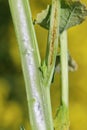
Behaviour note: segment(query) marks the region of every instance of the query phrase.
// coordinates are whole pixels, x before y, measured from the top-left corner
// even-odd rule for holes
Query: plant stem
[[[43,87],[44,101],[44,105],[45,117],[47,125],[47,130],[54,130],[53,125],[52,111],[51,104],[50,91],[50,87],[46,86]]]
[[[48,130],[46,125],[47,125],[45,120],[44,111],[43,97],[40,80],[40,73],[38,68],[40,65],[40,58],[35,35],[34,28],[32,23],[30,7],[28,1],[29,0],[9,0],[9,3],[13,19],[15,29],[18,41],[18,44],[21,58],[22,66],[25,82],[28,105],[28,108],[30,117],[30,121],[32,129],[33,130]]]
[[[67,31],[64,31],[60,36],[60,50],[61,64],[61,88],[62,86],[61,91],[61,103],[62,105],[65,104],[67,108],[68,106],[68,88],[69,90],[68,85],[68,56],[67,51],[68,53],[67,46]]]
[[[22,0],[20,4],[20,0],[18,3],[18,0],[15,0],[15,2],[12,1],[14,0],[9,0],[9,4],[11,9],[11,11],[13,18],[13,22],[16,22],[17,25],[17,27],[15,27],[15,30],[17,34],[17,29],[21,30],[20,29],[21,25],[22,27],[22,32],[20,33],[23,33],[24,31],[25,37],[27,37],[25,33],[25,26],[26,28],[27,26],[27,31],[30,31],[30,35],[32,38],[32,43],[35,45],[33,45],[35,50],[37,51],[35,52],[36,54],[38,66],[40,67],[41,63],[41,60],[38,47],[36,36],[34,28],[32,22],[32,17],[30,8],[29,4],[29,0],[25,0],[25,1]],[[12,7],[14,3],[14,6],[17,6],[15,7]],[[17,36],[19,39],[19,34]],[[21,23],[17,23],[18,21]],[[17,8],[17,12],[16,10]],[[17,14],[17,18],[16,16]],[[26,20],[26,24],[25,22]]]
[[[57,53],[58,45],[59,29],[60,13],[60,0],[52,0],[51,12],[50,21],[50,25],[48,37],[47,49],[45,61],[47,67],[46,72],[43,83],[44,85],[44,100],[45,98],[44,102],[45,100],[44,104],[45,103],[44,107],[46,119],[49,124],[48,125],[50,130],[51,130],[55,129],[53,127],[52,110],[51,108],[50,93],[50,88],[53,76],[55,64],[56,57]],[[44,68],[43,71],[44,73]]]
[[[50,86],[53,76],[55,64],[56,57],[57,53],[58,45],[59,31],[60,14],[60,0],[52,0],[51,14],[50,19],[50,25],[48,37],[47,51],[45,60],[47,65],[47,73],[48,77],[47,78],[47,82],[45,83],[49,84],[46,86]]]

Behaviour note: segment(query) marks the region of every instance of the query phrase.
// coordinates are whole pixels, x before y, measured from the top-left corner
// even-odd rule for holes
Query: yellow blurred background
[[[9,8],[7,0],[0,0],[0,130],[19,130],[20,125],[24,125],[26,129],[26,130],[30,130],[30,126],[28,116],[27,103],[25,89],[24,81],[21,68],[20,58],[18,49],[17,42],[13,26]],[[68,39],[69,43],[68,45],[72,56],[76,61],[78,65],[78,70],[75,72],[69,72],[69,89],[70,95],[69,93],[70,101],[70,122],[71,120],[70,130],[87,130],[87,78],[87,18],[85,22],[84,22],[80,25],[72,28],[68,30]],[[58,106],[60,98],[60,83],[59,76],[60,75],[56,74],[54,83],[52,84],[51,91],[52,106],[53,112],[53,117],[55,114],[55,112]],[[44,59],[47,37],[47,30],[44,29],[36,25],[35,28],[39,45],[40,50],[41,58]],[[32,13],[33,18],[35,18],[37,13],[46,8],[48,6],[46,5],[50,3],[50,0],[46,0],[46,2],[43,0],[30,0],[31,7]],[[87,4],[87,0],[83,1]]]

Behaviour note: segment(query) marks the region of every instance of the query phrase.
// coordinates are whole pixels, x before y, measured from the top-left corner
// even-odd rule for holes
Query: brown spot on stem
[[[56,28],[57,22],[56,24],[57,14],[57,9],[55,8],[54,18],[53,25],[52,33],[52,37],[50,43],[51,41],[50,46],[50,63],[49,61],[50,65],[53,63],[54,51],[54,46],[57,34],[57,29],[56,31],[57,26]]]

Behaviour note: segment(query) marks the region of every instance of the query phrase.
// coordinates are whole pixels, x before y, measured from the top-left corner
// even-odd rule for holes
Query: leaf
[[[76,2],[72,2],[69,4],[66,3],[62,4],[61,9],[61,17],[60,24],[61,22],[60,27],[60,32],[62,32],[67,29],[73,26],[77,25],[81,23],[85,20],[85,18],[87,15],[87,10],[85,6],[86,5],[84,5],[79,1],[74,1]]]
[[[70,124],[69,119],[69,115],[68,110],[65,105],[63,105],[59,107],[56,114],[54,121],[54,126],[55,130],[69,130],[69,126]]]
[[[71,27],[79,24],[82,23],[87,15],[87,11],[86,6],[79,1],[72,1],[68,2],[69,0],[67,1],[63,0],[61,3],[61,10],[60,23],[59,30],[61,34],[64,30],[65,30]],[[50,18],[51,6],[49,5],[48,4],[47,9],[43,10],[41,13],[37,14],[37,17],[35,21],[34,20],[34,24],[38,24],[43,27],[47,29],[49,29],[50,22]]]
[[[38,24],[43,27],[47,29],[49,29],[50,17],[51,6],[49,4],[45,10],[42,10],[42,12],[37,14],[36,20],[34,20],[34,24]]]

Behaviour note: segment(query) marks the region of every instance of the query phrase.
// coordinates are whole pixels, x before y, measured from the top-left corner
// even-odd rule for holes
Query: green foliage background
[[[22,73],[20,61],[20,58],[18,50],[17,42],[14,30],[13,25],[7,0],[0,0],[0,130],[19,130],[20,125],[24,125],[26,129],[26,130],[30,130],[28,119],[27,102],[26,98],[25,87]],[[78,26],[69,29],[68,33],[69,49],[71,53],[71,54],[77,62],[78,66],[78,70],[75,72],[69,72],[69,77],[70,97],[70,119],[71,121],[70,130],[87,130],[87,19],[85,22]],[[58,106],[60,98],[60,78],[58,74],[56,74],[54,83],[52,84],[51,91],[52,104],[53,112],[53,117],[55,114],[55,112]],[[41,55],[42,59],[44,58],[46,46],[47,36],[47,30],[43,29],[37,25],[35,27]],[[32,15],[33,19],[35,18],[37,13],[46,8],[48,3],[50,3],[50,0],[45,0],[47,1],[41,0],[30,0],[31,7],[33,16]],[[87,4],[86,0],[83,1]]]

